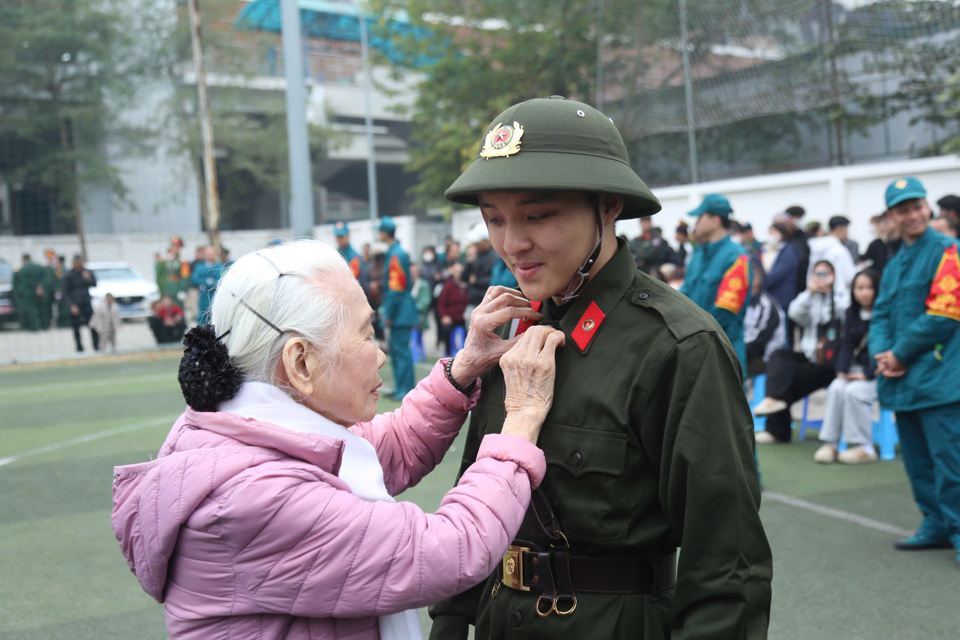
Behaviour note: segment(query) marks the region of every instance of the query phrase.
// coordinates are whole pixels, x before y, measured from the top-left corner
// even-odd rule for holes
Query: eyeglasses
[[[814,275],[819,278],[828,278],[832,276],[833,275],[831,272],[827,271],[816,271],[815,270]]]

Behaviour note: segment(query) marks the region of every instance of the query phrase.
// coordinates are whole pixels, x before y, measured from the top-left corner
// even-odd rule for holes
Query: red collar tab
[[[536,324],[535,322],[531,322],[526,320],[518,319],[516,322],[516,329],[512,337],[518,336],[525,332],[528,329]],[[542,306],[542,301],[531,301],[531,307],[534,311],[539,312]]]
[[[571,337],[582,352],[585,351],[596,334],[604,320],[606,316],[596,304],[595,302],[591,302],[587,309],[578,321],[577,324],[571,333]]]

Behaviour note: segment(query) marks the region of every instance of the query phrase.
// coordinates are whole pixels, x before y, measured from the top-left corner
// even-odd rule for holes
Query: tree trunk
[[[71,137],[67,121],[62,117],[58,117],[61,148],[67,168],[68,183],[67,188],[70,207],[74,217],[76,232],[78,236],[80,247],[80,253],[85,263],[88,259],[86,242],[79,202],[79,184],[76,164],[72,157],[72,146]]]

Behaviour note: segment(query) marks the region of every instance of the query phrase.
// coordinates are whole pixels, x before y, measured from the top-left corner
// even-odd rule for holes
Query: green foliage
[[[412,145],[409,169],[418,173],[418,183],[411,189],[418,205],[428,208],[442,202],[442,193],[477,155],[479,140],[491,118],[511,104],[530,98],[558,95],[594,102],[597,55],[597,1],[589,0],[562,2],[539,0],[464,2],[457,0],[373,0],[367,4],[372,15],[391,16],[403,11],[416,30],[408,37],[393,35],[385,27],[374,30],[375,34],[389,38],[410,64],[394,66],[396,74],[422,78],[415,88],[418,97],[409,113],[412,126]],[[652,23],[637,19],[637,3],[620,0],[606,0],[604,10],[604,47],[626,46],[636,35],[637,24],[652,30]],[[660,0],[640,5],[652,7],[667,4]]]
[[[72,220],[78,209],[78,193],[81,182],[105,184],[119,199],[125,197],[125,189],[116,170],[101,149],[100,141],[108,134],[122,149],[133,149],[138,130],[115,117],[132,98],[144,63],[135,39],[128,29],[123,6],[115,0],[8,0],[0,4],[0,122],[0,144],[18,147],[23,156],[0,158],[0,170],[9,182],[30,184],[42,191],[61,220]]]
[[[202,0],[200,4],[204,58],[207,70],[212,129],[216,153],[222,227],[227,229],[245,226],[265,197],[287,192],[289,188],[288,155],[285,104],[281,95],[245,88],[260,71],[260,62],[267,50],[279,44],[279,38],[272,34],[246,32],[239,42],[233,29],[215,28],[216,24],[232,24],[240,7],[235,0]],[[190,157],[193,177],[201,194],[205,188],[202,171],[202,142],[196,84],[184,84],[184,69],[194,69],[189,20],[184,12],[177,21],[165,21],[159,15],[151,22],[164,26],[157,41],[154,70],[158,78],[173,89],[154,122],[153,137],[172,157]],[[328,150],[340,142],[340,138],[325,126],[309,125],[310,149],[314,162]]]

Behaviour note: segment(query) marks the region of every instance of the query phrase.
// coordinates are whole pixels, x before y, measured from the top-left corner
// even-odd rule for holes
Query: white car
[[[151,305],[161,297],[156,283],[147,279],[133,266],[125,262],[91,262],[85,264],[85,268],[93,272],[98,284],[89,290],[94,308],[103,301],[108,292],[117,300],[119,315],[122,319],[145,318],[152,316]]]

